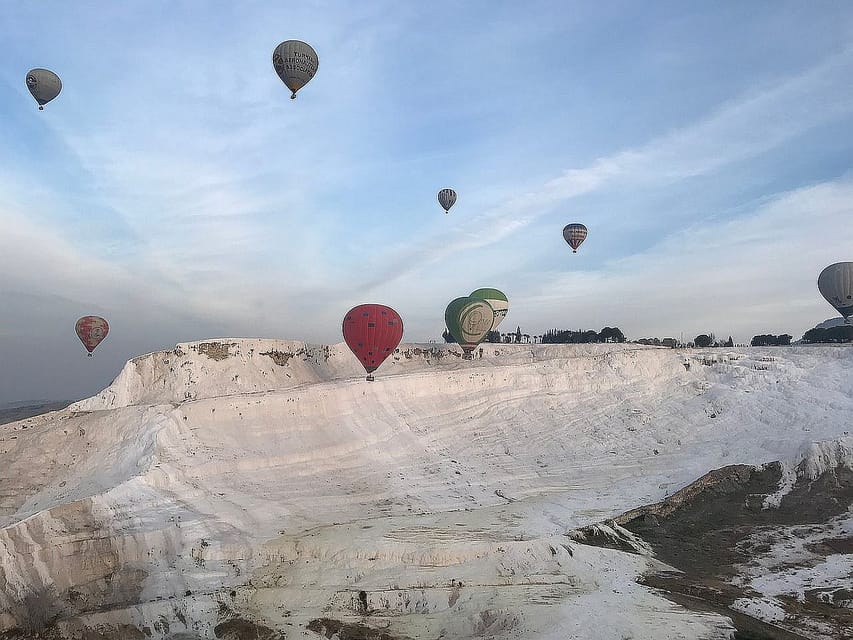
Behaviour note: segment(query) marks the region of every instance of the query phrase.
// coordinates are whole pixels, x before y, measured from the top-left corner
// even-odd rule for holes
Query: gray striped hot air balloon
[[[570,245],[573,250],[573,253],[577,253],[577,250],[586,238],[588,234],[588,230],[586,226],[580,223],[572,223],[565,226],[563,230],[563,236],[566,242]]]
[[[312,79],[318,70],[319,62],[318,56],[312,47],[306,43],[298,40],[289,40],[281,43],[275,48],[272,58],[275,71],[281,80],[292,92],[291,99],[296,99],[296,93]]]
[[[437,195],[438,201],[441,206],[445,211],[446,215],[455,203],[457,199],[457,193],[451,188],[444,188],[439,191]]]
[[[39,110],[43,110],[45,104],[46,104],[58,96],[62,88],[62,84],[58,75],[49,70],[41,68],[34,68],[27,72],[26,79],[26,84],[28,89],[33,97],[39,105]]]
[[[853,262],[840,262],[831,265],[822,270],[818,278],[818,287],[821,294],[845,319],[845,323],[850,324],[850,317],[853,313]]]

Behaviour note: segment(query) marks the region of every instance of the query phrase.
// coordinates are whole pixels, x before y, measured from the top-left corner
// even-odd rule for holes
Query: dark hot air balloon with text
[[[319,60],[316,51],[308,44],[298,40],[288,40],[281,43],[275,48],[272,58],[274,69],[281,80],[291,91],[291,99],[296,99],[296,93],[312,79],[318,70]]]
[[[39,110],[44,110],[44,105],[58,96],[62,88],[62,84],[59,76],[50,70],[39,68],[35,68],[28,71],[25,79],[27,87],[33,97],[39,106]]]
[[[399,314],[392,308],[379,304],[361,304],[348,311],[343,320],[342,327],[343,336],[346,343],[362,364],[368,374],[367,381],[374,381],[373,373],[398,346],[403,336],[403,323]]]

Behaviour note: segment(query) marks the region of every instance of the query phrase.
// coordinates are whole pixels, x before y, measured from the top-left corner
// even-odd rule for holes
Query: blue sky
[[[834,314],[815,289],[817,273],[828,263],[853,259],[853,6],[841,2],[654,3],[148,2],[4,3],[0,35],[0,296],[0,401],[76,397],[97,391],[134,355],[190,340],[221,336],[261,336],[338,343],[342,316],[352,305],[371,301],[392,305],[403,315],[409,342],[440,337],[446,302],[481,286],[500,287],[512,301],[506,323],[533,335],[550,328],[620,327],[631,338],[712,332],[744,342],[758,332],[796,335]],[[271,51],[286,38],[311,42],[321,58],[318,74],[293,102],[271,67]],[[25,87],[24,74],[37,65],[55,70],[63,79],[63,93],[40,114]],[[113,331],[90,362],[72,333],[76,317],[92,312],[109,318]],[[561,239],[562,226],[575,220],[587,224],[591,234],[576,256]],[[434,196],[444,186],[456,188],[460,200],[446,217]]]

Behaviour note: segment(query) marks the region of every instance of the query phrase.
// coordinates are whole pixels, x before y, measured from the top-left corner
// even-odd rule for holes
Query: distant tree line
[[[635,343],[640,344],[654,346],[662,346],[674,348],[682,346],[677,339],[669,337],[661,339],[656,337],[652,338],[640,338],[634,341]]]
[[[523,333],[518,326],[515,332],[503,334],[497,331],[489,331],[483,342],[492,343],[524,343],[535,342],[539,340],[540,336],[533,336]],[[442,337],[446,343],[456,343],[457,341],[452,335],[446,327],[442,335]]]
[[[518,326],[516,331],[504,334],[497,331],[490,331],[483,342],[492,343],[514,343],[518,344],[531,343],[549,343],[553,344],[584,343],[625,342],[625,337],[618,327],[605,327],[599,332],[591,330],[566,330],[552,329],[541,335],[524,334]],[[441,336],[447,344],[457,342],[446,327]]]
[[[767,333],[756,336],[752,336],[752,340],[749,344],[754,347],[787,347],[791,342],[791,337],[786,333],[777,336]]]
[[[750,342],[751,346],[788,346],[791,342],[792,336],[787,334],[775,335],[769,334],[755,335]]]
[[[853,326],[849,325],[842,325],[828,328],[814,328],[805,332],[802,339],[803,343],[838,343],[853,342]]]
[[[569,330],[551,329],[543,334],[540,341],[543,343],[560,344],[591,343],[617,342],[620,343],[625,342],[625,337],[621,330],[617,327],[604,327],[601,331],[597,332],[593,330]]]

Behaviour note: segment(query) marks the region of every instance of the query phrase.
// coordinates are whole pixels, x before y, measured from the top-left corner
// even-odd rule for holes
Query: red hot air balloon
[[[373,373],[396,348],[402,339],[403,331],[403,321],[395,309],[379,304],[363,304],[353,308],[345,315],[342,326],[343,337],[349,347],[364,366],[368,374],[367,381],[374,381]]]
[[[88,356],[92,358],[92,353],[97,346],[105,339],[109,331],[109,326],[107,322],[104,318],[96,316],[84,316],[77,320],[75,328],[77,335],[89,353]]]

